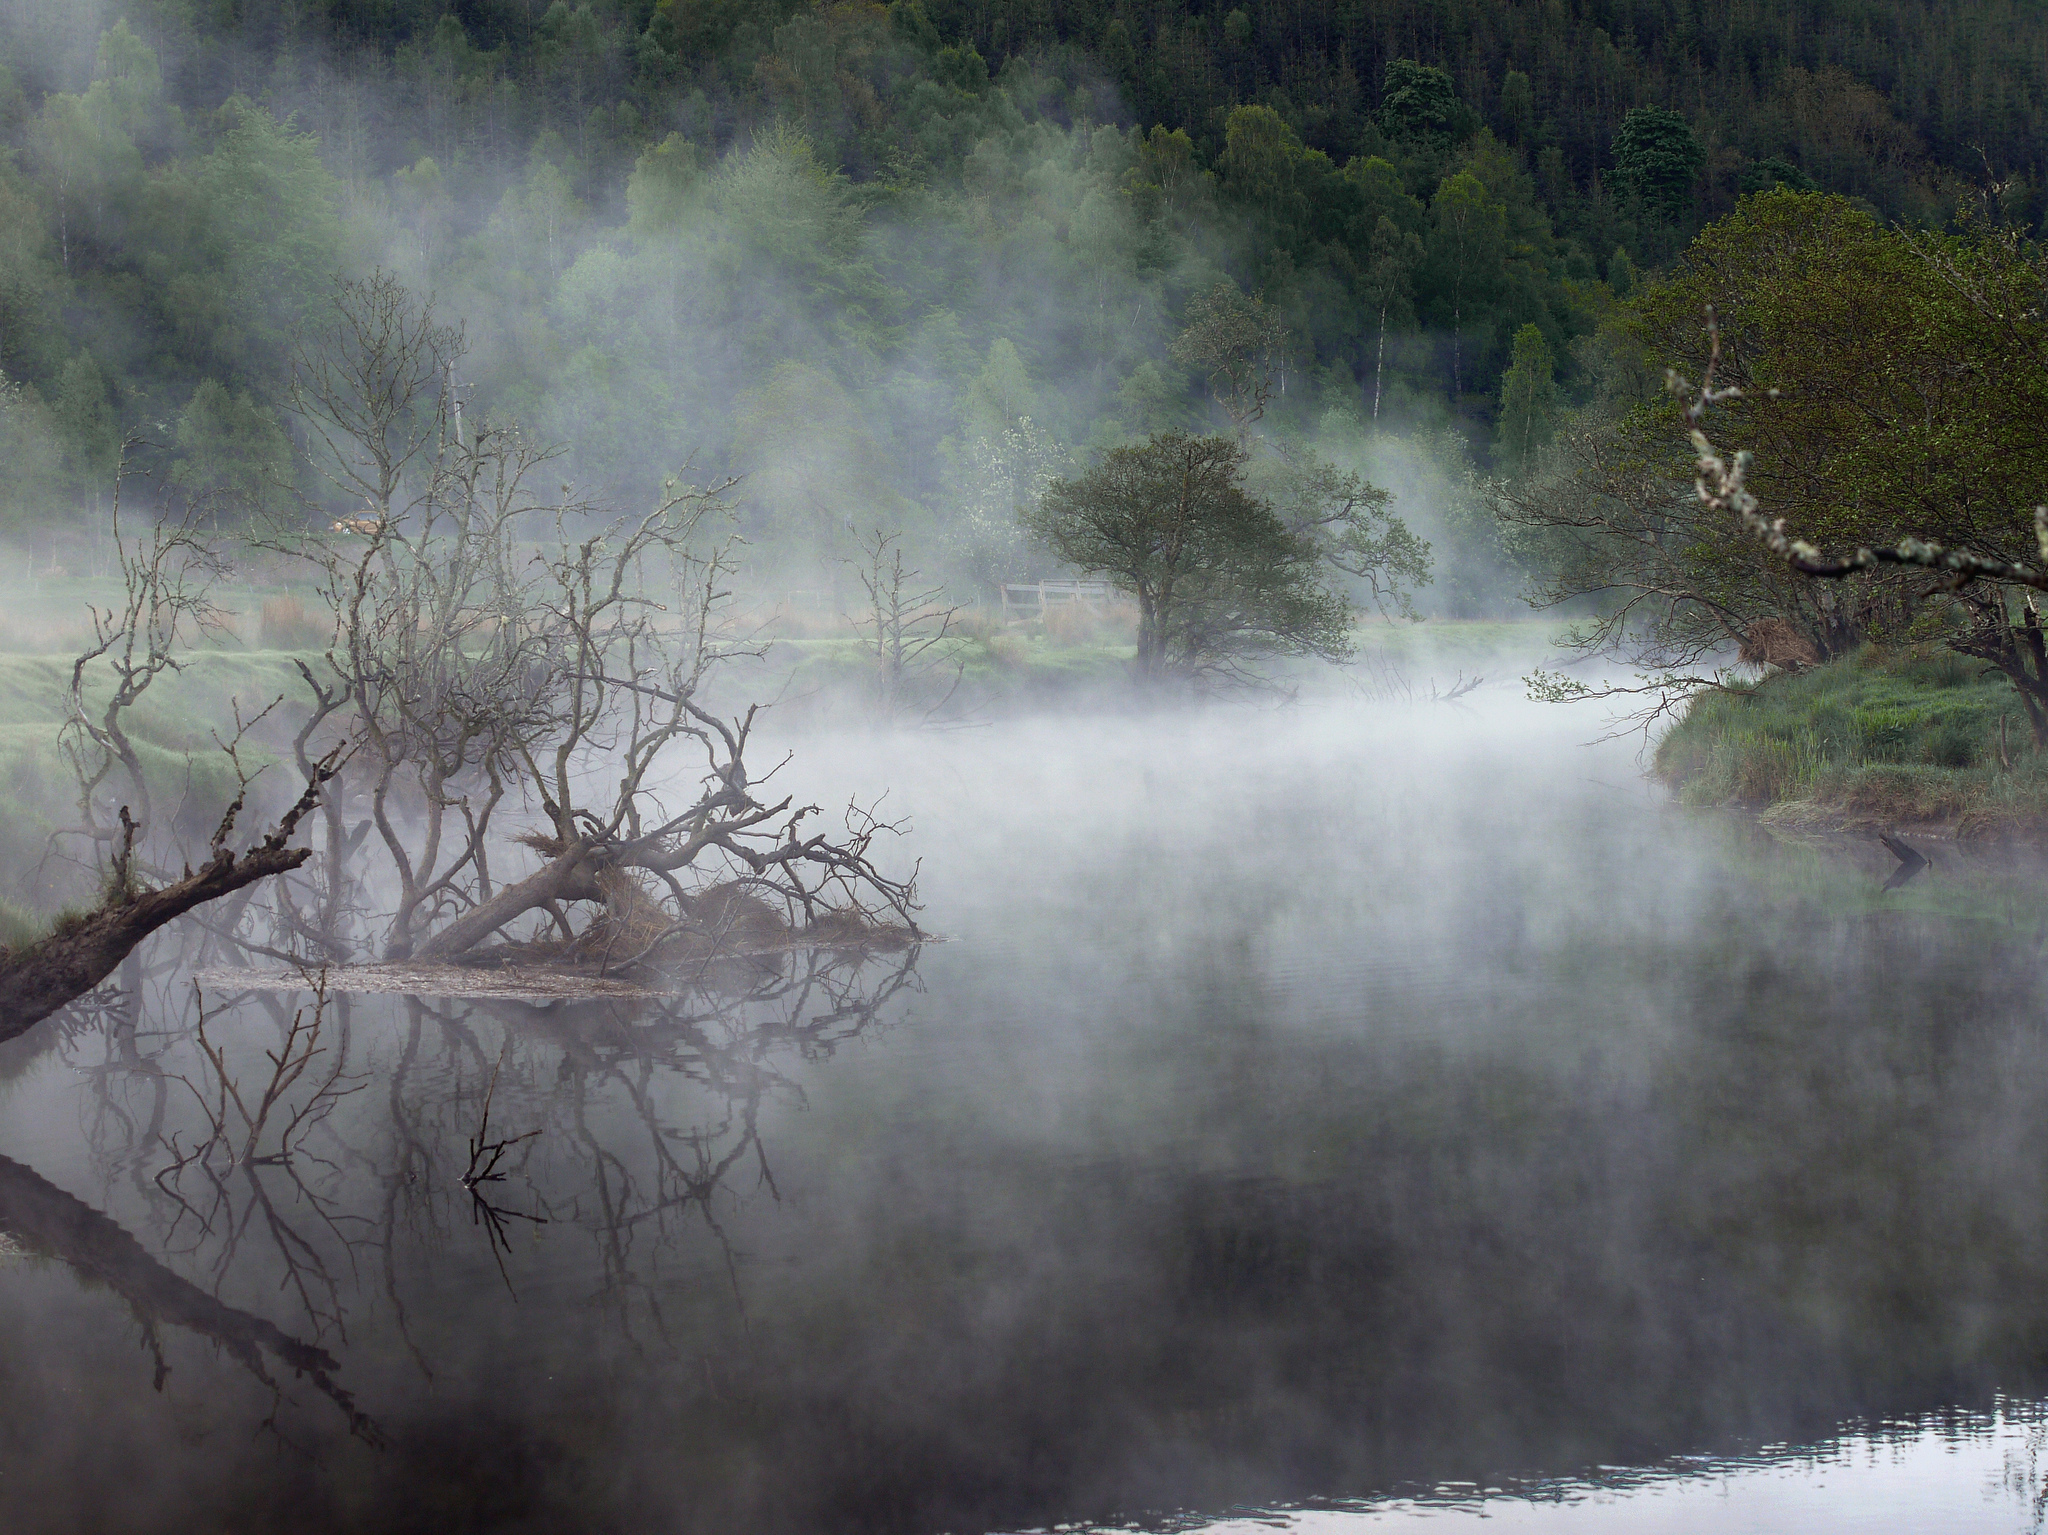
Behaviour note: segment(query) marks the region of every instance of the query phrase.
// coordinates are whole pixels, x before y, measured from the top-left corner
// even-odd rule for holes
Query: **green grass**
[[[57,656],[0,654],[0,783],[5,783],[7,815],[0,817],[0,944],[18,944],[30,928],[48,926],[36,909],[90,895],[61,861],[45,865],[52,832],[77,823],[77,782],[59,744],[66,713],[71,661]],[[289,699],[303,698],[303,684],[289,655],[273,652],[202,651],[191,654],[179,672],[161,675],[126,719],[159,820],[168,818],[185,840],[202,845],[235,791],[233,771],[214,743],[213,731],[229,732],[235,707],[248,719],[282,693]],[[103,667],[89,674],[89,697],[103,697],[111,681]],[[267,759],[258,752],[244,758],[253,767]]]
[[[1765,806],[1768,819],[1784,827],[1869,826],[1911,821],[1952,823],[1960,835],[1990,835],[2048,828],[2048,763],[2034,754],[2024,715],[2009,683],[1975,660],[1932,645],[1889,650],[1870,649],[1807,672],[1775,676],[1729,692],[1702,694],[1656,748],[1655,770],[1688,804]],[[1998,740],[2003,717],[2010,771],[2000,764]]]
[[[927,662],[948,676],[960,666],[964,686],[982,696],[1012,692],[1029,697],[1122,682],[1136,653],[1133,642],[1064,643],[1025,625],[985,636],[949,639],[928,653]],[[1429,622],[1365,622],[1353,631],[1358,663],[1380,658],[1421,677],[1429,667],[1482,670],[1546,653],[1557,628],[1552,622]],[[847,685],[860,683],[872,672],[873,660],[855,637],[845,636],[778,640],[769,658],[771,666],[789,668],[799,689],[808,684]],[[1271,670],[1294,681],[1294,673],[1314,670],[1279,662]]]
[[[1131,644],[1057,644],[1041,636],[1009,631],[984,637],[949,638],[925,653],[918,663],[936,694],[944,695],[957,671],[965,692],[982,701],[1014,692],[1033,694],[1124,681],[1136,650]],[[874,673],[875,660],[858,639],[849,636],[777,640],[766,659],[769,667],[788,678],[788,690],[800,694],[812,688],[855,688],[865,685]]]

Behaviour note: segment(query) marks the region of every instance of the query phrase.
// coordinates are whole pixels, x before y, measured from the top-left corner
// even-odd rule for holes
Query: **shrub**
[[[1003,625],[999,617],[985,606],[976,605],[961,610],[954,620],[951,632],[965,639],[984,645],[1003,631]]]

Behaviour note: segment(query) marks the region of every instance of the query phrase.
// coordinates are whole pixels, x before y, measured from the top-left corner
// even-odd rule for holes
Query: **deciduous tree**
[[[1101,574],[1134,598],[1140,612],[1136,672],[1145,681],[1179,678],[1203,682],[1241,682],[1259,679],[1258,662],[1274,655],[1313,655],[1337,661],[1350,653],[1348,603],[1326,583],[1322,557],[1312,538],[1290,530],[1275,509],[1247,492],[1242,482],[1249,451],[1231,439],[1165,433],[1137,446],[1112,449],[1097,467],[1074,479],[1055,481],[1025,519],[1031,533],[1078,571]]]

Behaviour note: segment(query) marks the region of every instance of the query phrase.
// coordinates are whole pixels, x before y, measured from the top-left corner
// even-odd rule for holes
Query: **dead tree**
[[[235,736],[221,745],[238,778],[238,791],[217,825],[200,866],[169,872],[177,856],[155,819],[152,789],[124,719],[155,681],[182,666],[181,654],[194,636],[217,620],[208,589],[221,561],[190,519],[163,522],[132,542],[120,534],[118,479],[113,540],[124,594],[118,603],[92,610],[94,641],[73,663],[63,747],[79,780],[81,824],[56,835],[82,837],[93,852],[88,866],[99,884],[94,908],[61,919],[50,935],[0,956],[0,1039],[13,1037],[101,984],[145,938],[189,911],[302,865],[310,852],[288,845],[334,768],[334,757],[309,763],[305,793],[255,846],[237,852],[231,843],[254,776],[244,771],[238,753],[247,724],[238,718]],[[107,793],[117,775],[123,792]],[[103,675],[109,686],[103,698],[97,690]]]
[[[320,448],[315,465],[369,519],[386,522],[404,502],[406,481],[444,445],[452,401],[444,388],[462,348],[461,331],[437,323],[430,304],[420,303],[392,274],[380,270],[366,279],[340,282],[321,320],[306,327],[293,339],[289,400],[310,437]]]
[[[943,586],[921,587],[919,570],[906,570],[897,537],[874,528],[862,541],[862,560],[855,570],[868,600],[864,612],[852,618],[870,665],[870,684],[877,707],[888,717],[928,720],[952,700],[964,675],[964,661],[951,661],[941,647],[952,634],[960,607],[943,601]]]
[[[854,808],[842,838],[807,827],[820,808],[757,798],[745,759],[758,708],[724,719],[699,702],[709,672],[735,651],[721,628],[730,545],[720,542],[698,555],[704,522],[724,506],[705,492],[673,490],[651,514],[578,539],[566,526],[546,563],[548,596],[542,605],[548,681],[540,695],[542,728],[522,744],[523,783],[534,786],[546,824],[520,839],[546,859],[538,871],[481,897],[416,948],[420,959],[443,960],[464,953],[531,912],[555,917],[565,903],[593,902],[605,907],[604,964],[646,964],[666,942],[682,944],[728,917],[735,896],[766,903],[792,925],[883,916],[914,932],[912,883],[888,879],[868,856],[877,836],[893,828]],[[702,763],[689,804],[670,804],[666,788],[678,751],[694,751]],[[586,791],[602,765],[604,786],[594,798]],[[654,881],[666,889],[667,904],[651,893]]]
[[[910,929],[911,882],[886,879],[867,856],[884,823],[855,810],[842,837],[812,829],[816,808],[755,798],[744,758],[755,713],[721,719],[704,705],[704,684],[720,662],[742,651],[724,627],[734,549],[725,482],[702,488],[671,479],[651,511],[623,517],[539,484],[560,450],[535,445],[510,428],[465,422],[458,388],[461,334],[433,322],[431,308],[382,275],[337,290],[334,319],[300,343],[293,391],[332,488],[364,509],[290,545],[314,562],[336,622],[335,642],[307,678],[332,739],[357,742],[345,779],[331,785],[321,889],[308,904],[335,915],[305,935],[331,953],[341,944],[337,879],[386,890],[379,941],[385,959],[451,960],[513,926],[533,940],[532,916],[570,948],[562,957],[630,966],[723,924],[747,902],[806,925],[834,906],[844,922],[884,914]],[[705,772],[689,804],[665,798],[682,750],[701,753]],[[541,868],[508,883],[496,868],[519,845],[543,855]],[[567,914],[576,903],[598,903],[605,915],[579,930]],[[512,814],[540,822],[506,828]]]
[[[188,867],[182,876],[158,888],[148,888],[132,865],[138,824],[121,808],[122,838],[115,850],[107,892],[96,909],[62,921],[50,935],[0,958],[0,1040],[12,1038],[99,985],[143,939],[189,911],[252,884],[299,867],[310,855],[310,849],[288,847],[299,822],[311,811],[329,765],[320,766],[300,799],[256,846],[238,854],[229,845],[245,796],[239,793],[214,834],[207,859],[196,872]]]
[[[310,889],[283,895],[280,914],[303,945],[336,960],[354,952],[349,910],[361,901],[350,869],[373,831],[398,887],[385,938],[387,951],[408,953],[415,929],[440,911],[465,876],[489,885],[487,830],[531,717],[527,695],[544,659],[522,617],[530,606],[515,547],[520,517],[542,507],[529,482],[555,454],[536,449],[510,428],[466,425],[456,382],[464,340],[388,274],[339,285],[324,321],[302,332],[294,346],[291,396],[330,491],[359,510],[332,520],[325,534],[281,529],[271,543],[314,563],[318,590],[335,619],[335,637],[322,662],[300,666],[314,708],[293,749],[303,759],[315,740],[351,740],[357,751],[323,797],[323,845]]]
[[[66,701],[67,717],[58,742],[79,783],[79,826],[59,829],[51,843],[82,837],[98,851],[123,840],[129,857],[139,845],[147,857],[154,824],[152,791],[137,748],[126,726],[127,716],[159,679],[180,670],[192,640],[219,626],[221,614],[211,597],[211,584],[224,568],[217,551],[201,532],[188,508],[183,519],[163,519],[132,541],[121,530],[121,505],[127,451],[115,476],[111,543],[123,593],[117,602],[88,606],[94,639],[72,662]],[[117,801],[133,826],[114,815]]]
[[[526,492],[527,478],[550,458],[505,430],[481,431],[448,451],[424,493],[369,532],[314,545],[325,594],[338,613],[338,640],[325,659],[326,676],[307,678],[316,700],[358,744],[348,784],[337,788],[328,828],[333,881],[342,877],[354,844],[373,832],[398,883],[384,947],[396,956],[409,952],[418,933],[473,887],[490,891],[489,832],[525,752],[548,726],[548,639],[530,569],[521,569],[515,548],[522,516],[544,510]],[[351,787],[366,819],[346,832],[339,807]],[[319,934],[325,943],[339,942],[332,918]],[[332,911],[341,898],[331,884],[323,899]]]

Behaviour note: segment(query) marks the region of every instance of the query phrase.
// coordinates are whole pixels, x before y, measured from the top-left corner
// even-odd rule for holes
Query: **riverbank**
[[[1885,649],[1870,647],[1828,665],[1699,696],[1656,748],[1653,771],[1689,806],[1744,806],[1775,831],[1903,832],[1964,841],[2048,844],[2048,759],[2036,754],[2023,711],[2009,683],[1972,658],[1932,645]]]

